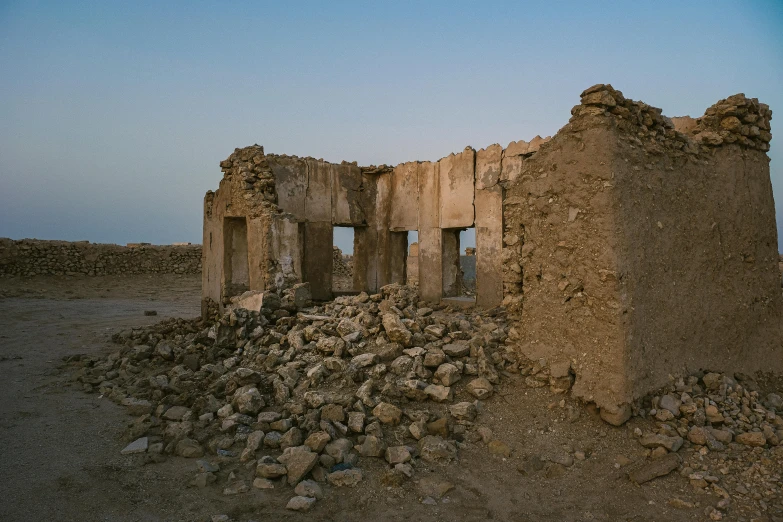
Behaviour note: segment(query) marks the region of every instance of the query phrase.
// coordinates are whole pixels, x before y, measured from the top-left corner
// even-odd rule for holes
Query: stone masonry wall
[[[197,274],[201,272],[201,245],[190,245],[182,246],[164,245],[160,246],[146,245],[131,247],[109,244],[99,244],[84,242],[51,241],[30,239],[14,240],[7,238],[0,238],[0,277],[44,275],[127,275],[160,273]]]

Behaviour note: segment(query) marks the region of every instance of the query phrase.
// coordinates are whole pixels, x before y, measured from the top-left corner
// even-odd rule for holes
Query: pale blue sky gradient
[[[163,2],[0,2],[0,236],[114,242],[201,242],[202,198],[222,177],[217,164],[236,148],[259,142],[270,152],[322,157],[331,161],[356,160],[361,164],[394,164],[412,159],[434,160],[470,145],[476,147],[553,134],[567,122],[581,90],[596,83],[611,83],[627,96],[663,108],[665,115],[698,115],[719,99],[740,91],[769,104],[775,112],[771,132],[783,127],[783,1],[609,2]],[[783,146],[774,139],[771,150],[773,183],[778,201],[783,200]]]

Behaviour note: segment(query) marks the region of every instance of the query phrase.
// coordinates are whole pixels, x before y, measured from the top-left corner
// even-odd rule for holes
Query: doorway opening
[[[475,298],[477,287],[476,264],[476,229],[473,227],[464,229],[460,232],[459,243],[461,248],[460,257],[460,266],[462,273],[462,289],[460,295]]]
[[[456,298],[467,301],[475,300],[476,281],[475,234],[475,228],[442,229],[442,272],[443,276],[442,293],[443,298]]]
[[[341,226],[335,226],[333,229],[333,252],[332,275],[332,290],[336,293],[355,293],[354,276],[354,259],[355,231],[353,227]]]
[[[408,231],[407,240],[408,245],[407,249],[406,270],[406,277],[405,284],[413,286],[418,285],[419,277],[419,254],[418,231]]]
[[[243,217],[225,217],[223,223],[224,253],[224,272],[225,276],[223,297],[226,301],[232,297],[241,294],[249,289],[249,271],[247,225],[247,220]]]

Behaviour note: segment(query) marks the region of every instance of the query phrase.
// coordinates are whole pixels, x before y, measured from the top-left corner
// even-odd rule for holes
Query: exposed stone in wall
[[[300,281],[302,271],[298,245],[298,230],[294,217],[281,211],[278,205],[278,196],[274,173],[261,146],[253,145],[235,151],[219,165],[224,174],[217,192],[207,192],[204,202],[204,246],[203,297],[225,304],[230,296],[244,288],[225,277],[224,264],[233,254],[225,248],[231,244],[226,241],[224,229],[227,217],[246,220],[246,241],[248,280],[244,289],[286,288]]]
[[[146,244],[132,247],[109,244],[98,244],[87,242],[50,241],[29,239],[19,240],[0,238],[0,276],[67,275],[126,275],[164,273],[185,274],[197,274],[201,272],[202,245],[184,245],[180,246],[166,245],[158,246]]]
[[[226,304],[228,298],[244,288],[232,281],[228,263],[236,254],[225,234],[224,223],[234,218],[247,220],[247,255],[250,275],[246,290],[272,290],[280,292],[302,281],[310,282],[313,299],[331,299],[333,263],[332,242],[333,226],[355,226],[355,249],[357,253],[357,266],[351,284],[345,283],[346,289],[367,290],[378,286],[378,265],[370,254],[378,249],[377,232],[368,225],[375,222],[375,179],[392,171],[385,166],[361,168],[354,162],[330,163],[320,159],[284,155],[266,154],[261,146],[256,145],[237,150],[220,164],[225,174],[217,192],[206,194],[204,240],[205,248],[204,297]]]
[[[641,139],[652,138],[656,144],[645,140],[645,151],[662,153],[654,145],[667,149],[681,150],[689,154],[707,153],[712,148],[727,144],[736,143],[746,148],[768,151],[771,139],[770,124],[772,113],[767,104],[760,103],[757,98],[750,99],[740,93],[721,100],[706,110],[704,116],[694,119],[688,117],[670,118],[662,115],[662,110],[644,103],[625,98],[622,93],[610,85],[598,84],[584,91],[581,96],[582,103],[572,109],[572,117],[614,115],[619,128]]]

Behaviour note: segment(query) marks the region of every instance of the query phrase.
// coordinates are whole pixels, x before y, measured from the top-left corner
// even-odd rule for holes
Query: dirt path
[[[0,521],[58,520],[65,521],[209,521],[214,514],[226,513],[236,520],[431,520],[607,520],[706,520],[704,508],[715,504],[718,498],[695,492],[677,472],[639,487],[630,482],[618,465],[626,459],[639,460],[642,450],[632,435],[637,420],[622,428],[609,427],[575,403],[558,404],[561,398],[543,390],[528,390],[512,378],[498,390],[500,397],[488,402],[480,420],[515,451],[510,458],[491,456],[484,445],[472,445],[460,452],[460,463],[419,469],[402,487],[389,487],[380,480],[386,467],[380,459],[361,459],[360,466],[366,470],[364,481],[354,489],[325,487],[326,497],[306,516],[283,509],[293,492],[288,487],[227,497],[221,494],[223,475],[215,487],[200,489],[186,487],[195,472],[195,461],[172,457],[158,464],[145,464],[144,456],[121,456],[124,428],[131,419],[123,409],[97,395],[84,393],[58,368],[64,356],[80,353],[107,353],[117,348],[109,342],[111,334],[127,327],[153,323],[167,317],[191,317],[198,314],[199,278],[163,276],[61,280],[0,280],[0,336],[0,500]],[[521,473],[518,468],[532,458],[555,461],[577,450],[585,452],[587,459],[567,466],[550,466]],[[425,481],[450,482],[455,486],[433,505],[423,503]],[[695,504],[691,509],[677,509],[667,504],[675,496]],[[145,317],[143,311],[156,309],[157,317]]]

